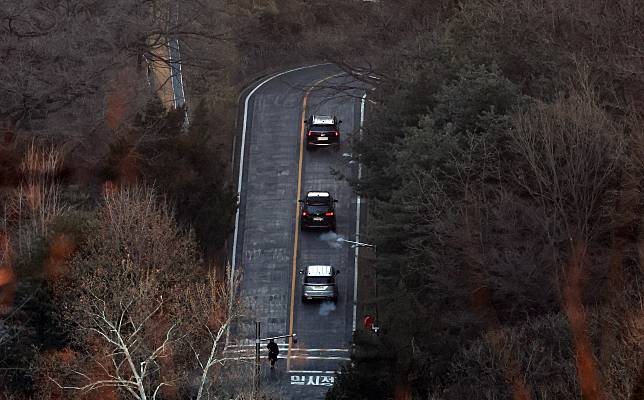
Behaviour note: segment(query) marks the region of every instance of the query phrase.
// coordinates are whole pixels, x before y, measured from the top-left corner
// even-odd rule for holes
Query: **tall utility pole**
[[[337,237],[336,241],[350,244],[352,248],[357,248],[362,247],[373,248],[374,256],[376,255],[377,247],[375,244],[372,244],[355,241],[348,240],[341,237]],[[376,266],[373,267],[375,276],[374,281],[375,308],[376,320],[379,324],[378,309],[378,270]],[[377,334],[378,327],[376,327],[375,331]]]

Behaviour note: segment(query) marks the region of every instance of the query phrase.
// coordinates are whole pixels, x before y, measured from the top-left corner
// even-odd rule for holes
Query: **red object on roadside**
[[[366,315],[363,320],[363,323],[366,329],[371,330],[373,327],[374,322],[375,324],[375,318],[371,315]]]

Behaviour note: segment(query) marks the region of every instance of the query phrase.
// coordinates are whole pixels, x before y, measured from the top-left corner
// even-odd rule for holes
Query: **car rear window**
[[[329,210],[329,206],[325,204],[319,205],[321,204],[310,205],[312,204],[307,204],[307,206],[306,210],[312,213],[320,213],[325,212]]]
[[[307,276],[306,279],[306,283],[309,284],[332,284],[333,282],[333,277],[329,277],[311,276]]]
[[[310,130],[310,131],[319,132],[333,132],[336,130],[334,126],[330,125],[313,125]]]

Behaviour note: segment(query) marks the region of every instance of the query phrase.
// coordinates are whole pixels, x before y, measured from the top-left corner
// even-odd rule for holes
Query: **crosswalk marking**
[[[289,370],[288,373],[300,374],[304,373],[305,374],[339,374],[340,372],[341,371],[325,370]]]
[[[296,359],[317,360],[337,360],[348,361],[352,360],[348,357],[332,356],[316,356],[302,355],[304,356],[296,355],[292,355],[291,354],[290,359]]]
[[[320,356],[298,355],[290,355],[290,359],[314,360],[331,360],[348,361],[352,360],[348,357],[334,356]],[[238,356],[236,357],[228,357],[227,360],[254,360],[256,356]],[[279,355],[277,359],[286,359],[289,357],[286,355]]]
[[[348,353],[351,351],[349,349],[337,348],[291,348],[291,352],[329,352]],[[237,352],[254,351],[256,347],[254,344],[250,344],[246,345],[229,345],[225,347],[225,352]],[[288,346],[288,344],[278,344],[278,348],[282,349],[286,349]],[[260,351],[266,350],[266,346],[260,346]]]
[[[319,360],[327,360],[350,361],[349,353],[350,349],[300,348],[291,348],[290,356],[281,354],[277,357],[280,359]],[[226,346],[224,352],[232,356],[228,359],[243,360],[251,360],[255,359],[255,345],[249,344],[233,345]],[[260,349],[260,356],[265,357],[268,351],[263,345]],[[288,345],[285,344],[281,346],[278,345],[281,351],[285,351]]]
[[[299,349],[301,348],[295,348],[290,351],[301,352],[332,352],[345,353],[349,353],[349,349],[333,349],[311,348],[309,349],[305,348]],[[225,349],[226,352],[239,352],[254,351],[256,347],[252,346],[252,347],[237,349]],[[261,351],[266,350],[265,347],[260,347]],[[281,349],[279,350],[287,348],[287,346],[282,347],[278,347]]]

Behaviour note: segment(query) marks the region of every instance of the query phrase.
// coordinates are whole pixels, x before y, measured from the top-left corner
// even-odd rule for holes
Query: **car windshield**
[[[329,206],[324,204],[323,205],[317,204],[313,205],[309,204],[307,204],[306,211],[310,212],[311,213],[321,213],[329,211]]]
[[[316,132],[332,132],[336,130],[334,126],[330,125],[313,125],[310,130]]]
[[[333,282],[333,277],[327,276],[307,276],[306,279],[306,283],[309,284],[332,284]]]

